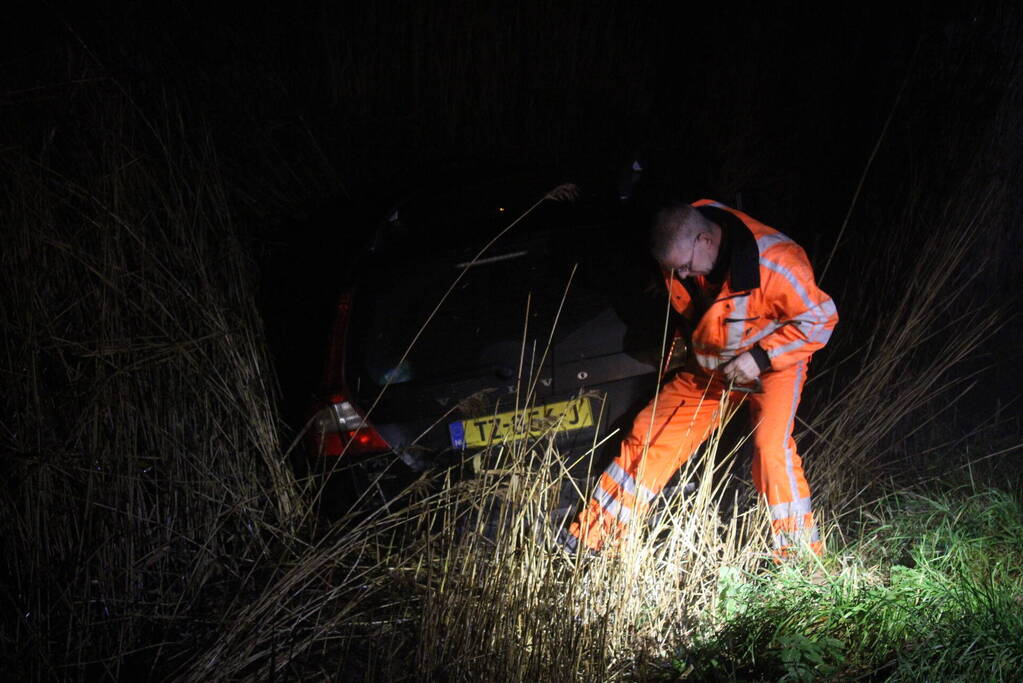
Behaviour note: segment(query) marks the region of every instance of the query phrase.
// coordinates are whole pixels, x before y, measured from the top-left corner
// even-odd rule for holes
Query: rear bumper
[[[536,438],[527,436],[523,441],[546,445],[552,437],[560,455],[573,457],[572,471],[582,473],[602,468],[617,454],[618,444],[631,427],[634,417],[647,403],[656,391],[657,376],[651,373],[594,386],[583,391],[583,395],[590,397],[594,426]],[[453,446],[449,425],[453,422],[478,416],[464,414],[455,408],[438,417],[389,422],[376,415],[373,424],[404,462],[416,468],[426,467],[444,457],[459,456],[484,450],[479,448],[458,449]],[[539,400],[540,405],[574,398],[580,394],[566,396],[549,396]]]

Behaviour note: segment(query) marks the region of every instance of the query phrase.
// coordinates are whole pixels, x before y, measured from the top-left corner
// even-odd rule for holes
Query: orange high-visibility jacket
[[[695,326],[692,336],[694,357],[701,367],[710,371],[746,351],[751,351],[762,369],[781,370],[807,358],[826,344],[838,319],[837,310],[831,298],[817,287],[809,261],[803,249],[788,237],[742,212],[705,198],[692,205],[727,232],[732,244],[727,276],[718,294],[711,301],[706,295],[709,285],[705,277],[697,276],[681,280],[668,270],[664,275],[672,306]]]

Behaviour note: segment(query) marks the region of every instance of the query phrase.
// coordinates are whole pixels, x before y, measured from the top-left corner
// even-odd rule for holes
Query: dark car
[[[388,211],[358,262],[353,286],[340,297],[326,364],[323,394],[310,429],[315,457],[346,458],[389,452],[417,470],[525,433],[553,429],[561,452],[593,455],[580,459],[572,473],[582,476],[605,465],[634,416],[656,392],[665,334],[666,305],[654,263],[647,254],[647,217],[616,182],[583,184],[575,201],[541,201],[553,183],[507,179],[453,192],[419,192]]]

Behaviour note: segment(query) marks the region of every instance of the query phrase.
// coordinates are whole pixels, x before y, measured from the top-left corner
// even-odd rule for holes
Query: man
[[[839,316],[830,297],[818,288],[804,250],[786,236],[743,213],[708,199],[689,205],[675,202],[657,213],[651,230],[651,253],[661,268],[672,307],[685,319],[691,331],[692,352],[684,370],[664,385],[656,397],[638,416],[617,457],[601,476],[591,500],[568,530],[566,546],[574,550],[581,545],[594,552],[617,542],[629,521],[642,514],[656,494],[720,423],[719,401],[726,392],[733,399],[749,401],[754,432],[753,483],[770,505],[776,556],[785,557],[796,544],[808,543],[814,552],[821,553],[821,544],[811,510],[811,495],[791,433],[811,354],[826,344]]]

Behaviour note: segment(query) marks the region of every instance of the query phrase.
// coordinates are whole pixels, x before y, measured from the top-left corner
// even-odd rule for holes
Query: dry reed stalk
[[[250,590],[260,568],[285,538],[302,506],[278,452],[276,415],[259,321],[252,303],[250,269],[235,238],[211,147],[179,120],[160,132],[143,122],[123,96],[110,95],[102,102],[83,97],[73,113],[84,123],[54,138],[50,152],[71,159],[60,172],[21,153],[4,157],[3,233],[10,237],[4,248],[0,322],[8,332],[3,340],[5,489],[0,499],[4,572],[12,578],[11,606],[20,617],[3,621],[3,648],[24,678],[160,676],[209,631],[218,611],[236,592]]]
[[[437,563],[438,574],[427,577],[427,584],[444,587],[426,603],[416,667],[421,674],[467,679],[604,680],[616,670],[623,675],[641,653],[649,657],[663,656],[716,609],[716,591],[722,565],[751,571],[766,554],[763,542],[753,542],[757,531],[766,534],[762,516],[747,512],[722,520],[724,482],[721,473],[730,458],[716,459],[716,438],[702,458],[694,459],[682,474],[684,481],[702,469],[695,494],[667,501],[653,528],[633,524],[620,553],[585,562],[560,554],[553,538],[555,529],[549,524],[549,505],[567,468],[551,445],[518,443],[498,454],[505,485],[503,532],[491,541],[478,529],[448,549],[448,561]],[[516,475],[520,485],[510,485]]]
[[[985,340],[998,331],[1000,312],[996,307],[975,307],[968,283],[978,276],[979,266],[971,261],[973,247],[986,224],[995,196],[984,196],[965,204],[950,203],[943,213],[948,227],[929,231],[914,260],[907,264],[898,248],[878,255],[864,274],[859,295],[847,294],[861,307],[850,311],[848,326],[835,332],[839,342],[831,357],[853,349],[845,370],[835,373],[842,385],[825,392],[815,380],[807,393],[819,392],[827,395],[813,397],[814,416],[805,423],[814,443],[808,450],[807,472],[819,500],[840,514],[856,506],[860,493],[893,469],[893,449],[934,418],[949,419],[940,411],[924,417],[921,411],[939,404],[952,405],[968,387],[971,377],[951,374],[954,368],[976,368],[976,357]],[[923,231],[922,215],[908,214],[903,234],[908,241]],[[884,296],[870,296],[867,291],[884,292]]]

